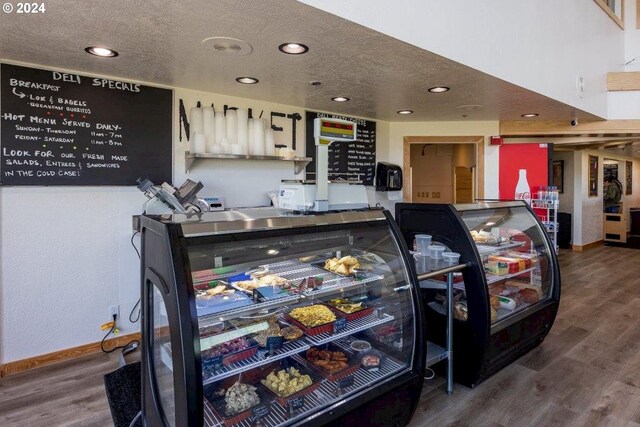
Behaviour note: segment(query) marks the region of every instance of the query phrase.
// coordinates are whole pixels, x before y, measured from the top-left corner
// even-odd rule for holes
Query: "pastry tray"
[[[326,260],[322,261],[310,263],[313,266],[321,269],[325,271],[336,275],[342,277],[348,277],[358,279],[364,279],[370,271],[366,269],[355,269],[349,274],[343,274],[324,268]]]
[[[198,317],[209,315],[243,307],[253,304],[253,300],[244,293],[236,292],[229,295],[215,295],[208,299],[202,299],[196,298],[195,304]]]

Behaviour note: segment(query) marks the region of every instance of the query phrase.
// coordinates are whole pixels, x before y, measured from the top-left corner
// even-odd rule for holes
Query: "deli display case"
[[[456,382],[473,387],[541,343],[553,325],[559,305],[560,291],[560,274],[555,249],[539,219],[525,202],[513,201],[453,205],[400,203],[396,205],[396,219],[406,243],[412,245],[416,235],[426,233],[432,236],[432,244],[442,246],[461,254],[461,261],[471,266],[456,275],[454,279],[453,310],[454,314],[453,337],[453,350],[456,355],[453,361],[454,378]],[[441,290],[427,282],[420,282],[423,304],[428,327],[426,334],[429,341],[442,346],[445,340],[447,301]]]
[[[142,343],[143,419],[146,426],[218,426],[359,425],[406,426],[416,408],[424,378],[425,352],[424,324],[413,261],[389,211],[371,210],[305,215],[285,214],[272,208],[189,215],[142,216]]]

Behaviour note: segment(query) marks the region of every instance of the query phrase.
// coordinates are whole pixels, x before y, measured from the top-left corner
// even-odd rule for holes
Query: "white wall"
[[[130,242],[132,234],[131,216],[141,212],[146,197],[134,187],[0,187],[0,364],[101,340],[104,334],[98,326],[109,320],[107,307],[120,304],[120,329],[123,334],[138,331],[138,324],[131,324],[126,318],[139,296],[139,262]],[[260,206],[269,204],[267,192],[278,188],[281,179],[295,178],[292,162],[211,160],[198,162],[187,175],[184,160],[185,145],[178,140],[178,100],[183,98],[187,110],[201,100],[205,106],[213,102],[219,108],[226,104],[238,107],[251,107],[268,118],[271,110],[286,113],[299,112],[304,118],[304,108],[269,103],[177,88],[174,93],[174,183],[179,186],[186,178],[202,181],[205,187],[201,194],[223,196],[228,207]],[[389,123],[378,122],[378,160],[387,160]],[[297,123],[297,154],[304,155],[305,119]],[[276,135],[276,142],[291,145],[290,122],[280,121],[285,131]],[[377,194],[369,188],[370,202],[385,205],[386,194]]]
[[[408,136],[485,136],[484,171],[484,198],[498,198],[499,146],[489,146],[487,136],[499,135],[499,121],[456,121],[454,122],[408,122],[404,123],[394,122],[390,123],[389,144],[388,158],[390,162],[402,165],[403,159],[403,137]]]
[[[637,27],[636,16],[637,10],[636,0],[625,0],[624,20],[625,32],[624,30],[625,42],[625,63],[637,59],[625,67],[625,71],[640,71],[640,31]]]
[[[554,152],[554,161],[559,160],[564,161],[564,170],[563,193],[559,194],[559,211],[569,213],[573,215],[574,184],[574,167],[573,162],[574,152]]]
[[[579,151],[575,151],[573,154],[573,178],[572,176],[574,190],[573,203],[572,228],[572,235],[571,242],[575,245],[582,245],[582,218],[583,220],[582,210],[583,194],[585,194],[585,188],[589,186],[586,177],[584,180],[582,175],[586,173],[585,165],[583,165],[583,153]]]
[[[625,63],[632,61],[629,65],[624,66],[624,71],[636,71],[640,71],[640,30],[637,29],[636,14],[637,5],[635,0],[625,0],[624,21],[625,30],[624,31]],[[636,91],[617,91],[608,93],[608,119],[612,120],[635,119],[640,119],[640,92]],[[616,69],[610,71],[623,71]]]
[[[624,62],[624,33],[595,2],[582,0],[541,0],[530,2],[503,0],[499,1],[381,0],[301,0],[302,2],[321,9],[502,79],[605,118],[607,113],[606,72],[622,71]],[[586,80],[584,99],[577,96],[576,79],[579,72]]]
[[[629,218],[629,209],[633,207],[640,207],[640,175],[640,161],[611,151],[598,150],[578,151],[574,153],[574,161],[576,185],[576,191],[574,195],[574,208],[573,245],[585,245],[602,240],[604,236],[603,231],[603,162],[605,158],[620,161],[619,178],[623,185],[623,195],[622,200],[627,217]],[[588,159],[589,155],[597,156],[599,160],[598,183],[598,197],[589,197],[588,180]],[[624,195],[625,189],[625,161],[633,161],[633,195]]]
[[[214,104],[217,111],[222,109],[224,105],[253,109],[254,118],[264,111],[263,116],[269,125],[270,112],[274,111],[288,114],[297,112],[304,117],[296,124],[296,153],[302,157],[305,152],[305,137],[304,108],[209,93],[177,88],[174,94],[175,103],[174,136],[174,181],[177,186],[187,179],[203,182],[202,196],[223,196],[228,207],[268,206],[270,202],[267,192],[278,190],[281,179],[302,179],[304,174],[295,176],[293,162],[283,161],[212,160],[199,160],[194,164],[189,173],[185,173],[184,154],[186,147],[186,140],[183,129],[183,142],[179,143],[178,108],[178,99],[183,99],[187,112],[200,101],[206,106]],[[291,119],[280,119],[273,123],[284,128],[282,132],[274,132],[275,144],[284,144],[291,148]]]

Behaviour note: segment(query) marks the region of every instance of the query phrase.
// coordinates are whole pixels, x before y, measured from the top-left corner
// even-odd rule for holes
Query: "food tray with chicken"
[[[337,381],[355,373],[359,368],[359,361],[357,357],[332,344],[327,344],[326,346],[316,347],[312,347],[304,353],[304,357],[310,367],[318,371],[326,378],[331,381]]]

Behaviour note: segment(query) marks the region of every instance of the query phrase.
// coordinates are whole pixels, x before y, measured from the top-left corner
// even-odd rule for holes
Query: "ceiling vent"
[[[202,46],[206,49],[218,53],[222,53],[230,55],[242,56],[250,54],[254,48],[245,41],[239,39],[227,37],[209,37],[201,41]]]

